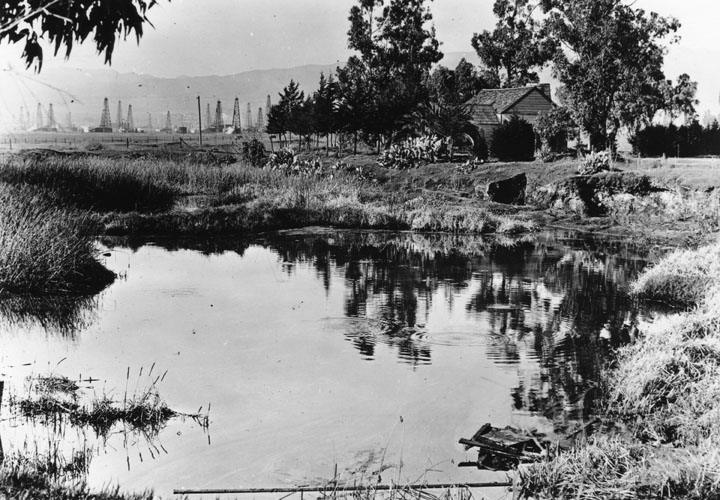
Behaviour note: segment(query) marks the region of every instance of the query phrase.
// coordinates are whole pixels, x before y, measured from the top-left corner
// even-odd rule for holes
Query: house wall
[[[537,119],[538,113],[551,110],[553,106],[549,101],[538,92],[534,91],[529,94],[518,102],[512,107],[507,110],[508,111],[501,116],[503,121],[509,120],[514,114],[534,125]]]
[[[489,142],[492,136],[493,130],[497,128],[500,124],[495,124],[479,123],[470,121],[478,130],[483,137]]]

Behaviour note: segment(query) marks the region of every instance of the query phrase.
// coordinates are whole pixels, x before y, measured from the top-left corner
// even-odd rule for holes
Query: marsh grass
[[[97,262],[93,236],[99,231],[96,222],[87,214],[58,208],[28,187],[15,188],[0,183],[0,293],[35,294],[97,292],[114,280],[114,274]]]
[[[123,161],[82,157],[78,158],[69,158],[50,156],[40,160],[31,158],[22,159],[18,157],[6,160],[0,168],[0,182],[18,186],[22,185],[31,186],[37,191],[43,193],[45,198],[59,206],[100,212],[115,211],[121,212],[134,211],[149,212],[167,210],[173,206],[177,195],[175,189],[168,183],[158,177],[159,168],[149,168],[149,161]]]
[[[47,200],[47,205],[88,209],[102,218],[108,234],[171,234],[180,235],[233,234],[299,227],[303,225],[329,225],[344,228],[403,229],[471,234],[490,233],[500,228],[510,233],[533,229],[526,223],[510,224],[502,221],[487,210],[459,206],[457,196],[446,199],[430,190],[420,197],[405,191],[389,191],[353,171],[329,170],[319,175],[299,175],[236,163],[223,165],[155,158],[99,157],[85,156],[71,157],[46,155],[8,158],[0,168],[0,180],[13,185],[27,185],[36,197]]]
[[[0,471],[0,498],[11,500],[57,500],[61,499],[76,500],[151,500],[156,497],[149,491],[141,494],[121,493],[118,488],[105,488],[98,491],[91,491],[84,480],[64,479],[65,473],[73,470],[56,470],[57,464],[52,462],[51,458],[40,456],[10,456],[5,458]],[[83,467],[85,459],[80,454],[70,462],[60,466],[70,468]],[[53,470],[57,473],[54,477]]]
[[[29,378],[29,389],[24,396],[11,398],[11,406],[16,407],[23,417],[49,423],[62,423],[66,421],[75,426],[92,428],[98,436],[107,436],[118,424],[122,424],[132,431],[139,431],[151,439],[159,433],[170,419],[180,416],[191,418],[205,428],[209,425],[208,415],[194,414],[182,414],[170,409],[165,401],[160,396],[156,385],[159,377],[146,389],[130,396],[124,395],[122,400],[116,400],[104,392],[83,401],[77,383],[64,377],[52,376]]]

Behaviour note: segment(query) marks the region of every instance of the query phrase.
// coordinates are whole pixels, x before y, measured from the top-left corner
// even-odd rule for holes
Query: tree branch
[[[0,27],[0,36],[8,32],[20,24],[37,15],[41,12],[47,13],[46,9],[54,4],[58,3],[61,0],[51,0],[51,1],[35,10],[20,17],[4,26]]]

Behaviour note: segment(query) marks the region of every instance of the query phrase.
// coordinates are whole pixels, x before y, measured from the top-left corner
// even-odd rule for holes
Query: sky
[[[160,0],[147,14],[155,29],[148,26],[139,46],[133,37],[116,47],[111,68],[122,73],[132,72],[164,77],[234,74],[253,69],[285,68],[309,64],[327,64],[346,60],[352,52],[347,48],[348,12],[357,0],[171,0]],[[683,71],[700,83],[701,109],[708,108],[716,114],[720,111],[720,31],[716,26],[720,16],[720,0],[622,0],[637,7],[676,17],[682,22],[680,44],[672,46],[666,60],[666,77],[675,79]],[[429,3],[442,52],[473,51],[470,42],[473,33],[492,28],[495,22],[492,12],[493,0],[435,0]],[[46,49],[45,68],[64,66],[84,69],[103,68],[103,60],[89,43],[74,48],[69,60],[52,56],[51,49]],[[2,44],[0,48],[0,69],[11,65],[16,70],[23,68],[20,45],[9,46]]]

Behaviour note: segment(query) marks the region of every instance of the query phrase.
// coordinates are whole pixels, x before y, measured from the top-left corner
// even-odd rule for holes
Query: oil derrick
[[[36,121],[36,128],[41,128],[43,127],[42,118],[42,110],[41,105],[39,102],[37,106]]]
[[[54,114],[53,105],[51,102],[49,105],[47,124],[47,128],[50,129],[55,129],[56,125]]]
[[[116,124],[117,122],[118,131],[120,131],[124,128],[124,124],[121,105],[121,101],[119,99],[117,109],[117,119]]]
[[[210,125],[212,124],[210,108],[210,104],[208,101],[206,109],[206,122],[208,129],[210,129],[214,126]]]
[[[109,107],[107,96],[104,101],[103,109],[100,122],[100,126],[94,131],[103,132],[111,132],[112,128]]]
[[[153,131],[153,127],[151,113],[149,112],[147,113],[148,119],[146,127],[148,131]]]
[[[259,107],[258,110],[256,125],[257,130],[262,131],[264,128],[264,116],[262,107]]]
[[[223,120],[221,102],[219,99],[216,106],[215,117],[214,127],[217,132],[222,132],[224,128],[224,124]]]
[[[234,102],[234,106],[232,122],[232,127],[234,132],[240,132],[241,128],[240,109],[239,103],[239,99],[236,97]]]
[[[167,112],[165,127],[160,131],[167,133],[171,133],[173,130],[171,120],[171,115],[169,109]]]
[[[248,130],[252,130],[253,126],[252,125],[251,104],[249,103],[247,104],[246,119],[246,129]]]
[[[132,105],[128,105],[127,119],[126,130],[130,132],[135,132],[134,120],[133,118],[132,109]]]

